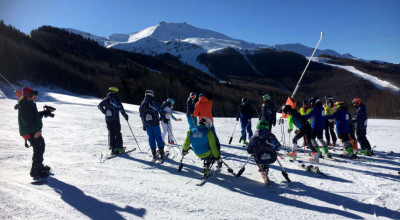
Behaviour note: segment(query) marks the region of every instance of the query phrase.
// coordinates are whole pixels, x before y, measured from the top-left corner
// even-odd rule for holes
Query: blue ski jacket
[[[253,109],[251,105],[247,103],[245,104],[243,106],[243,104],[238,107],[238,112],[236,116],[236,119],[239,119],[239,117],[241,121],[247,121],[253,117]]]
[[[360,104],[359,107],[358,107],[353,119],[352,120],[353,123],[355,123],[355,129],[358,130],[365,130],[367,129],[368,113],[367,108],[365,104]]]
[[[311,110],[311,112],[303,116],[306,118],[311,118],[311,125],[312,129],[320,130],[324,130],[325,126],[325,119],[326,121],[325,111],[322,105],[318,102],[315,107]]]
[[[165,120],[165,116],[162,112],[162,110],[159,106],[158,102],[154,101],[152,96],[146,96],[142,102],[139,108],[140,116],[142,120],[142,122],[145,127],[150,126],[157,126],[159,125],[160,117],[161,115],[162,120]]]
[[[347,109],[348,108],[343,107],[338,109],[331,115],[326,115],[327,119],[335,119],[336,128],[336,132],[339,134],[343,134],[350,133],[350,115]]]
[[[200,158],[206,158],[210,156],[210,154],[212,154],[214,158],[219,158],[219,152],[216,143],[215,137],[212,131],[208,129],[204,126],[203,125],[199,125],[198,127],[193,128],[187,132],[187,136],[183,145],[183,150],[188,150],[191,143],[194,153]]]
[[[108,121],[114,121],[118,120],[119,122],[119,112],[121,112],[121,114],[125,116],[126,114],[125,110],[124,109],[118,96],[118,94],[114,93],[108,93],[105,99],[104,99],[99,103],[98,107],[103,114],[105,114],[105,120]]]

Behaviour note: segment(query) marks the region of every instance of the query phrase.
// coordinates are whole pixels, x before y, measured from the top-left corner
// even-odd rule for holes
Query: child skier
[[[239,121],[240,118],[241,126],[241,134],[242,134],[240,139],[239,142],[241,141],[244,143],[242,144],[247,144],[246,141],[246,130],[247,130],[249,138],[253,135],[251,123],[251,119],[253,116],[253,111],[252,106],[248,103],[248,99],[246,98],[242,98],[241,103],[241,104],[238,108],[238,112],[236,116],[236,121]]]
[[[269,124],[267,120],[261,119],[257,124],[257,129],[252,137],[251,137],[247,147],[247,152],[253,155],[254,159],[265,182],[269,182],[268,175],[269,168],[269,164],[271,164],[275,162],[277,158],[277,154],[276,151],[280,151],[281,145],[277,139],[274,134],[269,131]]]
[[[269,125],[269,129],[271,132],[272,126],[276,126],[276,110],[273,102],[270,100],[271,98],[269,94],[265,94],[263,97],[263,103],[261,107],[261,111],[260,115],[259,120],[263,119],[268,121]]]
[[[310,100],[311,107],[313,108],[309,114],[304,115],[304,117],[308,118],[309,116],[311,119],[312,135],[311,139],[312,143],[316,148],[319,154],[320,158],[326,157],[331,158],[327,145],[323,138],[323,131],[325,127],[325,122],[326,118],[325,115],[325,111],[318,97],[312,97]],[[315,139],[317,138],[319,142],[319,143],[323,149],[322,150],[322,155],[321,152],[320,147]]]
[[[146,90],[145,97],[140,106],[139,110],[143,125],[143,130],[146,131],[149,138],[149,144],[153,157],[153,161],[156,160],[157,156],[156,141],[161,159],[164,159],[165,155],[164,148],[164,143],[161,135],[161,131],[159,123],[160,123],[160,114],[163,121],[167,121],[162,111],[159,107],[158,102],[154,101],[154,92],[151,90]]]
[[[161,104],[162,113],[163,113],[166,120],[161,121],[161,123],[163,130],[162,137],[165,144],[165,136],[168,132],[168,143],[172,145],[175,144],[174,139],[174,137],[172,131],[172,127],[171,118],[176,121],[181,121],[181,119],[178,119],[173,116],[172,111],[174,103],[175,103],[174,100],[175,99],[169,98]]]
[[[345,102],[341,101],[335,103],[336,111],[332,114],[327,116],[328,119],[335,119],[336,130],[338,138],[340,139],[344,146],[344,149],[343,156],[353,158],[357,156],[353,153],[353,147],[349,141],[350,131],[350,118],[347,107],[346,108]]]
[[[190,144],[192,145],[193,150],[197,157],[201,158],[203,161],[204,173],[204,177],[210,176],[210,169],[215,160],[218,164],[219,169],[222,165],[222,162],[220,160],[220,156],[219,151],[216,144],[216,140],[214,134],[211,130],[212,126],[212,121],[209,117],[204,117],[200,119],[198,126],[191,129],[187,132],[187,135],[183,145],[182,152],[183,155],[186,155],[188,152]]]
[[[23,94],[19,96],[20,99],[13,109],[18,110],[18,118],[19,130],[20,134],[25,140],[25,146],[28,147],[27,142],[28,140],[33,148],[32,166],[30,171],[30,175],[33,179],[35,181],[45,180],[49,175],[51,168],[42,164],[43,160],[43,155],[45,151],[45,144],[44,140],[42,136],[42,117],[53,116],[49,110],[38,112],[38,110],[35,102],[38,95],[38,92],[29,87],[24,87],[22,90]]]
[[[358,109],[357,110],[352,120],[353,124],[354,122],[357,139],[357,140],[360,144],[361,149],[362,150],[357,153],[368,156],[372,156],[373,154],[370,143],[366,137],[368,114],[367,109],[365,104],[363,104],[361,99],[359,98],[354,98],[352,102],[353,106]]]
[[[198,118],[194,117],[195,104],[196,94],[197,93],[191,92],[186,104],[187,111],[186,111],[188,123],[189,125],[189,129],[191,129],[197,126],[197,119]]]
[[[109,149],[111,150],[111,154],[119,154],[125,152],[123,147],[123,143],[121,131],[121,126],[119,116],[119,111],[124,116],[125,120],[128,120],[128,116],[125,111],[122,105],[118,95],[119,91],[117,87],[111,86],[113,87],[109,87],[109,92],[106,97],[106,98],[101,101],[98,106],[100,110],[105,116],[108,132],[109,130]]]
[[[297,156],[297,140],[304,136],[306,137],[306,146],[308,146],[312,151],[312,156],[309,161],[317,162],[318,164],[319,160],[319,154],[316,149],[311,143],[312,130],[311,126],[305,118],[289,105],[285,105],[283,108],[283,112],[288,115],[289,115],[288,119],[289,127],[288,132],[290,133],[293,129],[293,123],[299,130],[299,132],[294,136],[292,140],[293,144],[292,152],[288,154],[295,160]]]

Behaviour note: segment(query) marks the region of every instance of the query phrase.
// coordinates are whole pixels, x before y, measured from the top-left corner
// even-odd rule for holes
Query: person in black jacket
[[[368,112],[365,104],[363,104],[361,99],[359,98],[354,98],[352,102],[353,106],[358,109],[357,110],[355,114],[353,119],[351,121],[354,123],[355,127],[355,131],[357,138],[357,140],[360,144],[361,150],[357,153],[368,156],[372,156],[373,154],[373,150],[372,152],[371,146],[366,136],[367,125],[368,117]]]
[[[236,121],[239,121],[240,118],[241,126],[241,134],[242,134],[240,139],[239,142],[243,141],[243,144],[246,144],[246,131],[248,132],[249,140],[253,134],[251,126],[251,119],[253,116],[253,110],[252,106],[248,103],[248,99],[246,98],[242,98],[241,103],[241,104],[238,108],[238,112],[236,116]]]
[[[112,154],[119,154],[125,152],[123,147],[123,143],[121,131],[121,126],[119,118],[119,111],[124,116],[125,120],[128,120],[128,116],[125,111],[123,107],[119,98],[118,93],[119,92],[118,88],[113,86],[109,88],[109,92],[106,97],[106,98],[101,101],[98,106],[100,110],[105,116],[108,132],[109,130],[109,148]]]
[[[268,121],[269,125],[269,130],[271,133],[272,126],[275,126],[276,124],[276,110],[273,102],[270,100],[271,98],[269,94],[265,94],[263,97],[263,103],[261,107],[261,113],[259,119],[259,120],[263,119]]]
[[[196,93],[192,92],[191,92],[189,97],[187,100],[186,107],[187,111],[186,109],[187,118],[189,126],[189,130],[197,126],[197,117],[194,117],[195,103],[196,103],[195,101],[196,97]]]

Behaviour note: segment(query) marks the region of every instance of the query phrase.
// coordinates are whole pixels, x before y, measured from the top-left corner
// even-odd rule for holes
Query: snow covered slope
[[[89,97],[81,97],[59,90],[52,90],[43,87],[39,88],[38,109],[46,104],[56,107],[55,117],[44,119],[43,135],[46,141],[45,164],[52,166],[54,175],[50,177],[48,184],[34,185],[30,184],[29,170],[31,165],[32,149],[25,148],[23,140],[19,135],[17,121],[17,112],[12,107],[17,103],[11,88],[0,83],[1,92],[0,105],[0,219],[193,219],[342,219],[346,218],[367,219],[400,219],[400,211],[400,163],[399,136],[400,120],[369,120],[368,137],[378,156],[371,158],[376,162],[355,161],[340,159],[336,161],[322,160],[319,166],[322,171],[329,174],[330,178],[317,177],[299,169],[297,165],[286,160],[281,161],[293,183],[287,183],[281,175],[280,167],[276,163],[271,166],[270,177],[275,183],[276,192],[272,193],[267,190],[253,161],[246,165],[246,169],[241,177],[236,178],[227,172],[225,167],[201,187],[195,185],[201,177],[202,163],[191,151],[183,160],[184,166],[182,172],[177,171],[181,154],[181,147],[169,147],[170,155],[163,165],[149,163],[150,153],[146,134],[142,129],[137,106],[124,104],[129,116],[129,122],[139,143],[141,150],[109,160],[104,163],[99,162],[101,152],[108,152],[107,131],[103,116],[97,108],[100,99]],[[235,125],[235,120],[231,118],[215,118],[216,131],[222,143],[222,150],[226,163],[237,172],[249,156],[244,148],[237,144],[241,129],[236,129],[233,140],[233,145],[226,145]],[[176,118],[182,118],[183,122],[172,122],[175,137],[179,145],[183,143],[188,127],[184,113],[177,113]],[[124,144],[127,148],[137,147],[126,121],[121,121]],[[272,131],[281,139],[280,127],[276,126]],[[394,154],[384,154],[383,152],[394,150]],[[305,160],[308,156],[300,154],[301,158]],[[256,123],[253,118],[253,130]]]

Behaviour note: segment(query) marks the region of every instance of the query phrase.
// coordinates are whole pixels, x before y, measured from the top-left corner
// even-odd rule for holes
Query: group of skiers
[[[300,113],[289,105],[283,106],[283,112],[289,116],[289,134],[293,129],[293,123],[298,129],[292,140],[293,148],[289,155],[295,158],[297,149],[297,141],[304,136],[304,144],[312,150],[312,160],[318,162],[320,155],[330,157],[328,147],[331,135],[334,146],[337,139],[333,129],[333,119],[336,124],[337,137],[343,142],[346,156],[354,157],[353,147],[350,140],[355,138],[351,128],[354,123],[356,134],[364,155],[373,155],[370,145],[366,137],[367,119],[367,112],[366,107],[358,97],[351,102],[358,109],[352,120],[344,102],[337,102],[333,104],[332,97],[327,96],[324,106],[318,97],[313,97],[308,101],[304,101]],[[254,136],[251,127],[251,120],[254,116],[252,107],[246,98],[242,98],[236,117],[236,120],[241,122],[241,137],[239,142],[243,143],[247,148],[248,153],[253,156],[263,176],[267,176],[269,164],[274,163],[281,145],[271,130],[276,124],[276,109],[269,94],[265,94],[262,98],[261,112]],[[195,155],[204,160],[204,176],[208,175],[210,167],[216,162],[218,167],[221,167],[223,162],[220,158],[221,145],[215,129],[212,113],[212,102],[204,93],[200,93],[198,101],[196,93],[192,92],[187,99],[186,108],[186,114],[189,127],[182,149],[182,155],[186,155],[191,145]],[[42,117],[54,116],[49,109],[39,113],[35,103],[38,92],[28,87],[24,87],[18,103],[15,107],[18,111],[18,118],[21,136],[33,146],[32,166],[30,175],[35,179],[46,178],[49,174],[51,168],[42,164],[45,146],[44,140],[41,135]],[[174,117],[172,110],[175,103],[174,99],[169,98],[160,105],[155,99],[155,93],[150,89],[145,91],[145,96],[140,105],[139,111],[144,130],[147,134],[153,160],[157,158],[164,160],[166,153],[164,149],[166,144],[165,137],[168,133],[167,143],[171,145],[177,144],[172,132],[171,118],[176,121],[182,121]],[[104,115],[109,135],[109,148],[112,154],[120,154],[125,152],[121,133],[120,112],[127,122],[129,118],[119,98],[119,89],[113,85],[104,99],[97,106]],[[326,133],[327,143],[323,139],[323,132],[324,128]],[[247,136],[250,142],[245,142]],[[160,123],[163,129],[161,134]]]

